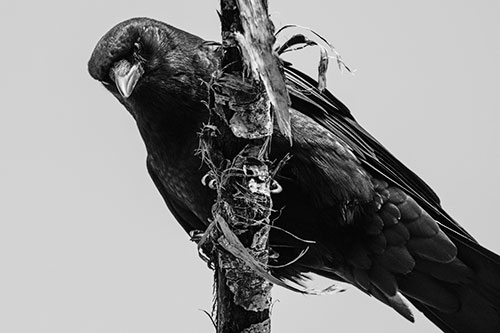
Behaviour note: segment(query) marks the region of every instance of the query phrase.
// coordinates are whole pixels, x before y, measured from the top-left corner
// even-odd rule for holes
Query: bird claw
[[[190,231],[189,232],[190,240],[198,244],[204,236],[205,232],[201,230],[192,230]]]
[[[217,181],[212,172],[208,172],[202,177],[201,182],[203,186],[208,186],[210,189],[215,190],[217,189]]]
[[[281,185],[275,180],[272,180],[271,183],[270,188],[270,192],[274,194],[276,194],[281,193],[283,189]]]
[[[211,254],[213,251],[213,243],[209,242],[209,238],[213,228],[214,224],[212,222],[208,227],[206,231],[198,230],[192,230],[189,232],[190,240],[196,243],[197,245],[199,257],[208,264],[209,268],[213,268],[213,259]]]

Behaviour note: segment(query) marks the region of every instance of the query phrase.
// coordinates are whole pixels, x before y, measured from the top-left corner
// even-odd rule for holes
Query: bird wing
[[[399,293],[403,293],[412,303],[445,332],[492,331],[500,328],[500,257],[479,245],[469,234],[443,210],[438,197],[427,184],[398,160],[358,124],[345,105],[327,91],[322,92],[317,89],[317,82],[286,63],[285,72],[293,109],[301,113],[304,121],[312,121],[322,126],[349,147],[364,170],[371,175],[374,183],[375,195],[372,209],[365,209],[366,216],[354,226],[344,228],[346,240],[341,246],[345,262],[329,271],[329,267],[309,267],[323,276],[335,278],[339,276],[392,307],[411,321],[412,315]]]
[[[362,164],[364,168],[370,171],[379,178],[386,180],[404,190],[410,195],[427,211],[434,216],[446,227],[469,240],[474,240],[471,236],[441,208],[439,198],[433,190],[419,177],[391,154],[374,138],[357,123],[347,107],[328,91],[320,92],[315,81],[300,71],[290,66],[285,66],[285,72],[293,107],[332,132],[350,146],[358,159]]]

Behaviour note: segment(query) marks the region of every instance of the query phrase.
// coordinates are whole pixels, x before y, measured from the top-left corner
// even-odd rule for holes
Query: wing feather
[[[372,172],[380,178],[396,185],[410,195],[427,211],[442,224],[455,232],[463,238],[473,240],[472,236],[468,233],[441,208],[439,198],[433,190],[419,177],[405,166],[391,154],[375,139],[358,124],[346,106],[336,98],[328,91],[320,92],[316,87],[316,82],[310,77],[288,65],[285,69],[286,78],[290,88],[290,93],[293,107],[334,133],[342,140],[351,147],[356,156],[361,162],[364,168]]]
[[[285,71],[293,108],[328,130],[350,148],[361,165],[373,178],[373,187],[377,194],[372,203],[373,211],[359,221],[358,243],[362,244],[358,249],[348,248],[344,253],[347,265],[339,275],[393,308],[410,320],[412,316],[399,293],[404,294],[411,302],[445,332],[470,332],[475,327],[479,331],[497,331],[500,327],[500,257],[483,247],[442,209],[438,196],[427,184],[392,155],[375,139],[360,126],[346,107],[328,91],[319,92],[316,81],[286,63]]]

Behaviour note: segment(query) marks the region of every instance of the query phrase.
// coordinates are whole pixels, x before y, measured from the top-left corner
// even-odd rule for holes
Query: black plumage
[[[422,180],[402,164],[356,122],[349,110],[328,91],[320,92],[313,80],[287,63],[285,73],[292,103],[291,110],[293,145],[289,145],[288,139],[276,133],[272,142],[271,158],[278,160],[289,153],[292,157],[276,177],[284,190],[272,198],[280,214],[271,233],[270,246],[278,254],[272,274],[284,279],[299,280],[304,273],[311,272],[350,283],[395,309],[409,320],[414,320],[404,300],[403,295],[445,332],[500,332],[500,257],[480,245],[442,209],[438,196]],[[106,86],[134,117],[148,152],[147,167],[154,182],[172,213],[187,232],[206,229],[215,193],[199,181],[207,171],[194,153],[198,145],[198,132],[209,117],[207,83],[218,68],[220,59],[212,43],[163,23],[145,18],[137,18],[118,24],[99,41],[89,62],[89,73]],[[306,245],[289,233],[316,243]],[[307,245],[310,249],[296,261]]]

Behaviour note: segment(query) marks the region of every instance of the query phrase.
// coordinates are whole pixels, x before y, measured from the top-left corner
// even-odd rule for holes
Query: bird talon
[[[274,194],[276,194],[281,193],[283,189],[281,185],[275,180],[272,180],[270,187],[270,192]]]
[[[217,189],[217,183],[216,179],[213,179],[209,181],[208,186],[210,189],[215,190]]]
[[[207,186],[207,179],[210,175],[210,173],[207,173],[202,177],[201,182],[203,186]]]
[[[208,186],[210,189],[215,190],[217,189],[217,181],[211,172],[208,172],[202,177],[201,182],[203,186]],[[207,179],[209,179],[208,181],[207,183]]]
[[[196,243],[199,243],[205,233],[204,231],[200,230],[193,230],[189,231],[190,240]]]

